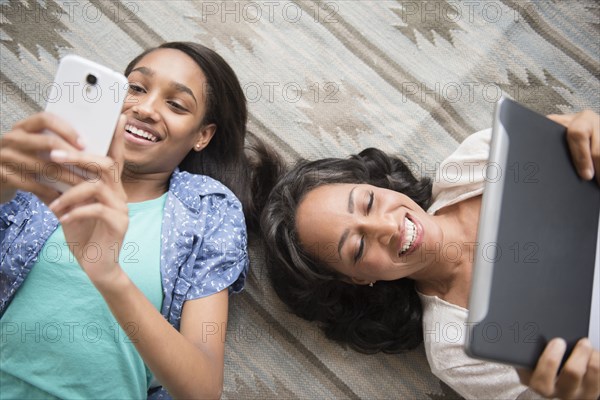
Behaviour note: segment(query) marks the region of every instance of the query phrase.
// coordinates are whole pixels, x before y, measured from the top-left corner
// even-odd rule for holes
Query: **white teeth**
[[[417,229],[415,224],[409,219],[405,217],[404,242],[400,252],[400,255],[404,253],[411,247],[415,240],[417,235]]]
[[[139,129],[132,125],[125,125],[125,130],[132,134],[136,136],[142,137],[149,140],[153,142],[157,142],[158,138],[150,133],[143,130]]]

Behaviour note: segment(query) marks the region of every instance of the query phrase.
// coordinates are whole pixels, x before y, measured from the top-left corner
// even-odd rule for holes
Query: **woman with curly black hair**
[[[565,350],[565,342],[558,338],[550,342],[533,372],[520,371],[520,378],[512,367],[468,358],[464,353],[462,341],[445,340],[425,333],[433,332],[436,324],[465,326],[473,260],[473,245],[475,241],[491,132],[487,130],[472,135],[441,165],[433,185],[429,179],[417,179],[401,160],[376,149],[368,149],[348,159],[332,158],[309,162],[301,162],[280,180],[270,195],[261,220],[271,281],[277,294],[298,316],[311,321],[319,321],[328,337],[366,353],[384,352],[395,353],[414,348],[423,341],[430,366],[435,374],[466,398],[529,398],[538,396],[520,383],[528,384],[540,394],[568,398],[596,398],[600,393],[598,374],[599,352],[592,349],[587,339],[581,340],[556,379],[558,367]],[[599,117],[590,111],[581,114],[551,117],[568,126],[568,139],[580,176],[592,180],[589,169],[599,168]]]
[[[349,159],[326,159],[299,164],[280,181],[271,195],[264,214],[264,232],[271,251],[267,251],[270,274],[274,288],[280,298],[299,316],[306,319],[325,322],[325,332],[329,338],[348,343],[357,350],[369,353],[381,351],[392,353],[413,348],[421,342],[421,305],[414,287],[414,281],[406,279],[377,282],[377,291],[364,285],[349,285],[342,274],[326,266],[327,255],[337,253],[336,245],[324,245],[317,249],[321,256],[314,257],[300,245],[295,224],[298,205],[311,190],[328,184],[347,183],[365,183],[403,193],[414,199],[424,209],[431,203],[431,182],[427,179],[418,181],[402,161],[388,156],[380,150],[370,148]],[[388,309],[395,309],[396,313],[390,313]]]

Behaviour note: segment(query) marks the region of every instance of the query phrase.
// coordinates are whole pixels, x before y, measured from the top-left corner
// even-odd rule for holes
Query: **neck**
[[[425,294],[434,295],[447,300],[452,299],[454,303],[466,306],[470,284],[476,238],[478,218],[478,203],[467,201],[448,207],[434,216],[437,223],[443,233],[442,242],[435,252],[435,260],[426,268],[420,271],[417,275],[412,277],[416,282],[418,290]]]
[[[162,172],[149,174],[145,173],[139,173],[130,169],[125,167],[122,174],[122,181],[123,187],[127,196],[127,201],[131,203],[145,201],[158,198],[168,190],[169,180],[172,173]]]

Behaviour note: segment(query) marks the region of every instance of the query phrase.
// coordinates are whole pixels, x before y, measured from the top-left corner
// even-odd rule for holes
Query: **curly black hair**
[[[323,185],[341,183],[367,184],[393,190],[407,195],[425,210],[431,203],[431,181],[427,178],[418,180],[403,161],[374,148],[369,148],[347,159],[330,158],[313,161],[301,161],[280,180],[270,194],[261,216],[261,230],[264,238],[266,261],[271,282],[277,295],[296,315],[307,320],[320,322],[328,338],[348,344],[356,350],[365,353],[398,353],[415,347],[422,342],[422,308],[412,280],[405,278],[393,281],[379,281],[371,287],[349,283],[342,275],[312,256],[301,247],[296,230],[296,213],[298,206],[310,190]]]

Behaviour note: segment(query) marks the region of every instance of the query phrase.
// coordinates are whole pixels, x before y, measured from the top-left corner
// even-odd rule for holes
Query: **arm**
[[[128,224],[128,212],[125,193],[119,178],[122,161],[122,135],[117,135],[110,152],[114,159],[95,156],[79,152],[68,153],[54,152],[50,155],[55,162],[71,162],[85,169],[87,165],[93,165],[100,178],[94,181],[84,181],[61,195],[50,207],[62,224],[67,242],[77,242],[78,246],[71,250],[82,268],[103,297],[118,322],[128,334],[142,358],[171,395],[177,398],[219,398],[222,389],[224,348],[223,336],[227,319],[228,296],[226,290],[203,298],[187,301],[182,309],[181,332],[172,327],[132,282],[118,263],[118,258],[106,250],[94,263],[88,261],[82,251],[88,244],[93,243],[102,249],[107,249],[116,244],[121,247]],[[220,330],[218,335],[211,334],[216,325]],[[115,176],[115,160],[119,172]]]
[[[466,325],[467,311],[463,308],[431,296],[420,295],[423,306],[423,320],[424,346],[426,354],[432,373],[466,399],[538,399],[542,398],[520,383],[515,369],[508,365],[471,358],[464,352],[464,342],[467,337]]]
[[[134,322],[136,330],[126,329],[128,333],[135,332],[131,338],[137,350],[157,378],[174,398],[220,398],[223,384],[224,352],[224,336],[226,329],[228,305],[228,296],[227,289],[207,297],[185,302],[182,314],[180,332],[171,326],[123,272],[113,283],[99,289],[115,317],[122,327]]]
[[[471,359],[467,359],[463,351],[461,355],[456,355],[453,364],[446,369],[442,370],[436,370],[432,368],[432,372],[441,380],[466,399],[474,399],[472,400],[484,399],[539,400],[545,398],[524,386],[519,383],[519,379],[513,368],[509,366],[495,363]],[[462,351],[462,348],[458,348],[457,351]]]

